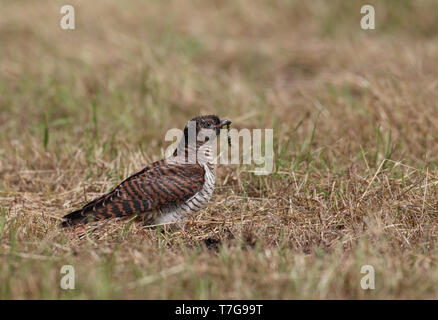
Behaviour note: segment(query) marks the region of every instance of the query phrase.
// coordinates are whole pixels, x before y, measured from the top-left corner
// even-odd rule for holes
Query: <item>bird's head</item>
[[[231,123],[231,121],[225,119],[221,120],[215,115],[206,115],[204,116],[199,116],[194,118],[186,125],[185,130],[186,131],[191,123],[196,125],[196,133],[199,133],[202,129],[206,129],[215,130],[217,136],[218,135],[220,134],[220,129],[224,128],[225,127],[228,129]]]

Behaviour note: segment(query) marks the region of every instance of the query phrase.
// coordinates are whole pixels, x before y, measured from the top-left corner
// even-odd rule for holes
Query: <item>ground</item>
[[[291,299],[438,298],[438,124],[438,2],[433,0],[411,1],[269,1],[255,0],[203,1],[68,1],[75,9],[75,30],[60,29],[62,1],[0,1],[0,299],[65,299],[104,298],[163,299]],[[251,172],[256,165],[218,165],[217,187],[209,207],[190,217],[183,229],[146,228],[135,219],[111,221],[100,227],[88,229],[84,238],[58,226],[63,215],[108,190],[129,175],[161,157],[169,143],[163,139],[167,130],[181,127],[195,115],[213,113],[233,121],[233,128],[274,128],[274,173],[258,177]],[[375,5],[376,30],[360,29],[360,7],[365,4]],[[75,269],[75,290],[62,290],[60,269],[67,264]],[[374,267],[375,289],[363,290],[361,268],[366,265]]]

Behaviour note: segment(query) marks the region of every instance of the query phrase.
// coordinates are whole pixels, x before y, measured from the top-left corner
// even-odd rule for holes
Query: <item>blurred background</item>
[[[358,146],[375,149],[377,131],[388,135],[401,146],[395,151],[409,159],[435,161],[438,152],[435,119],[438,115],[436,106],[438,3],[432,0],[390,0],[365,2],[374,6],[376,14],[376,29],[364,31],[360,27],[362,1],[244,1],[93,1],[69,1],[75,8],[76,30],[62,30],[60,26],[62,1],[1,1],[0,25],[0,136],[4,147],[4,141],[38,139],[49,148],[66,148],[72,143],[86,144],[95,135],[102,139],[123,139],[134,148],[146,140],[149,146],[163,146],[164,131],[172,127],[182,127],[187,120],[198,114],[213,113],[233,119],[236,126],[276,128],[276,139],[285,139],[293,134],[298,139],[304,139],[319,115],[318,129],[313,142],[317,145],[329,145],[344,155],[356,152]],[[49,141],[43,142],[46,128],[49,132]]]

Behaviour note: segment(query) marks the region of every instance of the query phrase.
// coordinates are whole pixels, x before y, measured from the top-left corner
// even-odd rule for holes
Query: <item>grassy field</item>
[[[402,1],[275,1],[248,0],[210,1],[68,1],[76,10],[76,30],[64,31],[59,26],[63,1],[0,1],[0,299],[180,299],[304,299],[339,299],[438,298],[438,2],[434,0]],[[212,113],[233,121],[233,128],[274,128],[275,173],[265,176],[254,176],[253,165],[217,166],[217,187],[209,207],[189,219],[184,229],[145,228],[136,219],[111,221],[98,228],[90,228],[84,238],[58,226],[62,216],[109,189],[150,162],[160,159],[169,143],[163,140],[167,129],[183,127],[193,116]],[[374,4],[376,12],[376,30],[360,29],[361,5]],[[74,290],[60,289],[61,266],[72,265],[76,273]],[[361,289],[361,266],[370,264],[375,270],[375,290]]]

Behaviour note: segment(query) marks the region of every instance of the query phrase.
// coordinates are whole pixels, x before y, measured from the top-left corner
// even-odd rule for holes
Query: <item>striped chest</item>
[[[175,222],[180,220],[184,218],[188,213],[192,212],[196,212],[204,208],[211,199],[215,184],[215,177],[214,166],[208,163],[203,165],[205,172],[204,178],[205,180],[204,184],[201,190],[200,190],[190,198],[183,203],[175,204],[171,204],[165,207],[161,208],[161,214],[158,214],[155,224],[161,224]]]

